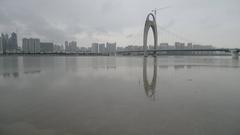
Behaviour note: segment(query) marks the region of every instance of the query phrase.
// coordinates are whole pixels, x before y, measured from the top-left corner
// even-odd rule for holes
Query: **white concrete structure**
[[[143,40],[144,56],[145,56],[149,55],[147,53],[148,46],[147,48],[147,41],[149,29],[152,28],[153,33],[154,37],[154,49],[157,49],[158,41],[158,35],[156,22],[155,17],[151,12],[150,14],[148,14],[147,18],[146,18],[144,30]],[[152,18],[152,20],[150,20],[150,15]]]

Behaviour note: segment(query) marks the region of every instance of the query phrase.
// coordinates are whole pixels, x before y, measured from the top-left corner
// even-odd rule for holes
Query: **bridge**
[[[149,13],[146,19],[144,28],[143,39],[143,49],[141,50],[122,51],[117,51],[118,54],[131,53],[144,53],[145,58],[146,57],[150,54],[156,55],[157,52],[207,52],[227,52],[231,53],[232,57],[232,59],[237,59],[239,58],[239,54],[240,50],[239,48],[235,48],[233,49],[229,48],[211,49],[157,49],[158,41],[158,35],[156,19],[154,14],[150,13]],[[147,45],[148,33],[150,28],[151,28],[153,32],[154,44],[154,49],[148,49]],[[152,20],[149,18],[152,17]]]
[[[146,51],[145,57],[146,56],[148,56],[150,54],[156,54],[158,52],[228,52],[232,54],[232,58],[234,59],[238,59],[238,54],[239,56],[240,49],[236,48],[237,49],[225,48],[220,48],[218,49],[154,49],[140,50],[124,51],[117,51],[117,54],[122,54],[137,53],[144,53]]]

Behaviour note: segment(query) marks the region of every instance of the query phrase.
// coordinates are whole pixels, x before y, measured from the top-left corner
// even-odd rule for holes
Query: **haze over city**
[[[172,43],[179,40],[173,36],[168,34],[165,30],[170,31],[182,38],[194,43],[209,44],[217,47],[232,48],[238,48],[240,40],[239,36],[240,34],[240,8],[239,10],[240,1],[236,0],[214,0],[210,1],[206,0],[171,0],[173,1],[162,0],[90,0],[86,1],[82,0],[24,0],[0,0],[0,33],[9,33],[16,31],[18,35],[19,45],[22,44],[22,38],[27,37],[39,38],[43,41],[50,41],[59,44],[64,44],[64,41],[77,41],[79,47],[84,46],[90,46],[94,42],[106,43],[107,42],[117,42],[118,46],[126,46],[132,44],[142,44],[142,35],[143,27],[146,16],[152,9],[156,8],[169,7],[165,9],[157,12],[157,19],[159,35],[159,42],[167,42]]]

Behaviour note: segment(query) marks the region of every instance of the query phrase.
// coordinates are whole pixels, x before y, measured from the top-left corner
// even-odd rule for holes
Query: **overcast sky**
[[[170,8],[158,11],[157,19],[159,35],[159,42],[168,42],[181,41],[185,42],[190,41],[195,43],[210,44],[219,47],[236,47],[240,48],[240,0],[0,0],[0,32],[10,33],[17,30],[20,42],[22,37],[32,37],[39,38],[43,41],[52,41],[59,44],[63,44],[65,40],[69,41],[74,40],[78,41],[78,46],[89,46],[93,42],[117,42],[118,46],[124,46],[130,44],[142,44],[142,36],[144,23],[147,15],[151,10],[151,9],[169,6]]]

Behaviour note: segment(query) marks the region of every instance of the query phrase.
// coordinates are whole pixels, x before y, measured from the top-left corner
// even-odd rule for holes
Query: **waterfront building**
[[[185,44],[180,42],[175,42],[175,49],[185,49]]]
[[[191,43],[187,43],[186,49],[192,49],[193,48],[193,44]]]
[[[94,53],[99,53],[99,48],[98,43],[92,43],[91,52]]]
[[[0,36],[0,54],[4,53],[3,52],[2,43],[2,38]]]
[[[97,46],[99,46],[99,53],[103,54],[106,53],[106,48],[104,43],[101,43]]]
[[[60,53],[58,52],[63,52],[64,50],[64,49],[63,45],[54,45],[54,46],[53,52]]]
[[[40,39],[35,38],[31,38],[27,39],[28,38],[23,38],[22,43],[22,47],[23,53],[40,53]]]
[[[17,36],[17,35],[14,31],[11,35],[11,36],[8,40],[8,44],[7,48],[6,48],[8,52],[16,52],[18,49]]]
[[[116,48],[116,43],[108,43],[107,41],[106,47],[107,53],[110,55],[116,55],[116,50],[117,46]]]
[[[77,42],[75,41],[71,41],[73,42],[69,42],[68,49],[69,52],[73,53],[78,51]]]
[[[52,46],[54,46],[52,42],[41,42],[40,45],[40,51],[43,53],[53,53],[53,51],[54,47]]]
[[[175,42],[175,49],[178,50],[185,49],[185,44],[180,42]],[[175,55],[183,55],[187,53],[183,51],[177,51],[173,53],[177,54]]]
[[[117,47],[117,51],[125,51],[125,48],[123,47]]]
[[[68,41],[65,41],[65,52],[68,52],[69,48],[68,43]]]
[[[2,50],[3,54],[6,54],[7,50],[8,42],[9,39],[8,34],[1,34],[2,46]]]
[[[159,47],[157,48],[160,49],[169,49],[169,47],[168,43],[160,43]]]

